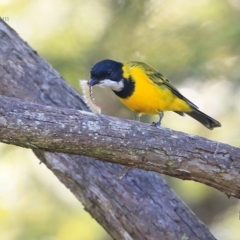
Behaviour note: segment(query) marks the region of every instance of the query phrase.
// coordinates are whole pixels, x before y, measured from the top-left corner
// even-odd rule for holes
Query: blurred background
[[[176,0],[77,0],[40,0],[31,1],[23,0],[1,0],[0,5],[0,16],[13,28],[75,88],[81,93],[78,79],[89,79],[89,70],[93,64],[100,60],[108,58],[121,61],[128,60],[144,61],[160,71],[187,97],[203,111],[223,123],[221,128],[210,131],[189,117],[184,118],[174,113],[166,113],[161,125],[176,130],[198,135],[235,146],[240,146],[239,110],[240,88],[240,0],[204,0],[198,1],[184,0],[180,1]],[[32,151],[8,145],[0,144],[0,237],[5,240],[103,240],[111,239],[98,223],[87,214],[81,205],[44,165],[40,165]],[[201,184],[190,181],[184,181],[164,176],[171,186],[209,228],[217,239],[240,240],[239,200],[230,198],[218,191]],[[123,118],[133,119],[133,114],[124,107],[109,89],[95,89],[94,94],[97,103],[102,106],[102,113]],[[142,117],[143,122],[151,122],[157,118]]]

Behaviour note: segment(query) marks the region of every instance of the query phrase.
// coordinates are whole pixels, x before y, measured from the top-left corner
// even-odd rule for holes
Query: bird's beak
[[[92,78],[89,82],[88,80],[88,85],[91,86],[97,85],[99,82],[99,80],[93,78],[93,80]]]

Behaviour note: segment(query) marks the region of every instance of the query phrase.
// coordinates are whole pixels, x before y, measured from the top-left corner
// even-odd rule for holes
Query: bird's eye
[[[108,76],[111,76],[112,72],[112,70],[109,70],[107,73]]]

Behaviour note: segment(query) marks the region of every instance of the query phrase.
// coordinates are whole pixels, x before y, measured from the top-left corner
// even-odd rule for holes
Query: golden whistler
[[[201,123],[206,127],[211,130],[216,127],[220,127],[222,125],[217,121],[199,110],[197,106],[182,95],[176,88],[172,86],[168,79],[156,70],[145,63],[133,61],[123,62],[123,63],[111,60],[103,60],[94,65],[91,70],[91,80],[87,83],[91,86],[110,87],[124,105],[136,113],[139,119],[142,114],[150,114],[152,115],[159,114],[159,121],[153,125],[160,125],[162,120],[164,111],[173,111],[182,116],[185,113]]]

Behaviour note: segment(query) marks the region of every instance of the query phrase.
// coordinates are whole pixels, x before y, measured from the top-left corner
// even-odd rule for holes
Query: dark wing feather
[[[135,62],[136,64],[137,65],[143,69],[146,74],[152,81],[155,85],[160,86],[166,86],[169,90],[170,88],[171,92],[179,98],[185,101],[192,107],[198,109],[198,107],[193,103],[181,94],[176,88],[171,85],[170,81],[159,72],[153,68],[148,65],[144,63],[139,62]]]
[[[216,127],[221,127],[221,125],[218,121],[214,119],[202,112],[198,110],[198,107],[182,95],[176,88],[172,86],[168,79],[166,78],[160,73],[153,68],[148,65],[144,63],[138,62],[130,62],[131,67],[132,67],[136,66],[141,68],[143,72],[147,75],[154,85],[161,87],[162,86],[166,87],[175,95],[186,102],[192,107],[192,111],[190,112],[186,112],[186,114],[187,114],[204,125],[206,127],[211,130]],[[174,111],[177,113],[183,116],[185,114],[182,112]]]

